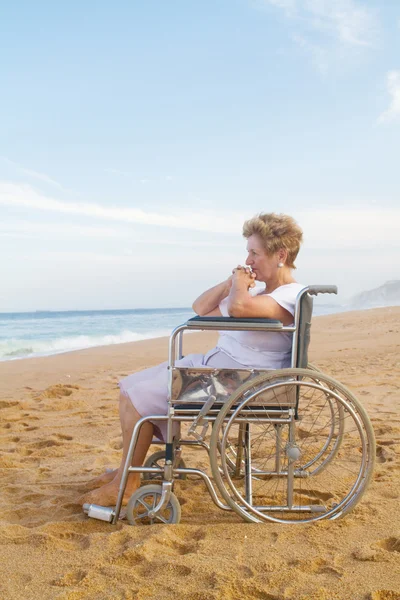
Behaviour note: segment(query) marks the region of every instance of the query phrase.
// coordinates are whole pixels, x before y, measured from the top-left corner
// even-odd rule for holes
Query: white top
[[[247,367],[270,369],[286,368],[291,366],[292,334],[288,332],[248,331],[220,331],[217,347],[236,361]],[[277,303],[294,316],[295,304],[298,294],[305,286],[298,283],[291,283],[279,287],[270,293],[265,294],[263,289],[254,289],[248,290],[252,296],[263,294],[267,295],[274,299]],[[224,298],[219,305],[222,316],[229,317],[228,308],[228,298]]]

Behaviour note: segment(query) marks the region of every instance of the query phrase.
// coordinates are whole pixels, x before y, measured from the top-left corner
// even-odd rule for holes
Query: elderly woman
[[[260,215],[244,223],[243,235],[247,240],[247,267],[238,266],[226,280],[206,291],[194,302],[193,309],[199,316],[221,316],[267,318],[278,319],[285,325],[292,325],[296,298],[303,286],[295,281],[292,272],[302,239],[302,231],[292,217],[270,213]],[[123,455],[119,469],[106,473],[87,484],[94,490],[82,497],[81,501],[106,506],[115,505],[123,469],[133,429],[138,420],[145,416],[166,414],[168,390],[167,362],[158,366],[133,374],[120,381],[120,402],[119,407],[123,441]],[[192,354],[176,362],[178,366],[240,369],[244,367],[257,367],[267,369],[284,368],[290,366],[291,334],[267,332],[251,332],[229,331],[221,333],[216,347],[206,354]],[[137,467],[143,463],[154,434],[161,439],[165,439],[166,425],[158,423],[147,422],[142,425],[132,464]],[[140,474],[129,474],[124,500],[126,502],[140,484]],[[265,283],[265,289],[254,290],[256,280]]]

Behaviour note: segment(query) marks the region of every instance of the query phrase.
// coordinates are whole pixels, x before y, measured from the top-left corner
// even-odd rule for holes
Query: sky
[[[0,5],[0,311],[103,309],[190,306],[199,293],[225,279],[246,257],[242,222],[263,211],[291,214],[304,230],[304,243],[297,260],[296,280],[305,284],[336,284],[339,288],[338,301],[343,303],[354,294],[400,278],[400,2],[394,0],[149,0],[143,2],[94,0],[61,2],[17,0]]]

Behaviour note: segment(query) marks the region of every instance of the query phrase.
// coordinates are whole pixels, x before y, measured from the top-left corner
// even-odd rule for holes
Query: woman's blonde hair
[[[298,254],[303,238],[303,232],[295,220],[288,215],[271,213],[262,213],[245,222],[243,226],[243,235],[246,239],[256,233],[261,239],[265,250],[268,255],[272,255],[283,247],[288,252],[286,265],[289,267],[295,269],[294,262]]]

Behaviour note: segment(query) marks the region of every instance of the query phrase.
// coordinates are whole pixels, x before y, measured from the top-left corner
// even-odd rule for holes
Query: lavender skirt
[[[120,391],[129,398],[137,411],[142,417],[153,415],[166,415],[168,403],[168,382],[167,361],[159,365],[135,373],[126,377],[119,382]],[[238,369],[244,367],[218,348],[214,348],[206,354],[191,354],[175,362],[176,366]],[[158,421],[153,423],[155,436],[162,440],[166,440],[167,421],[163,422]],[[179,431],[179,423],[173,423],[175,436]]]

